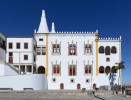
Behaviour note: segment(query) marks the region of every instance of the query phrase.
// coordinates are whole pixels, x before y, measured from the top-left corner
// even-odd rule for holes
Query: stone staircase
[[[12,65],[2,60],[0,60],[0,63],[6,65],[19,74],[19,70],[18,70]]]

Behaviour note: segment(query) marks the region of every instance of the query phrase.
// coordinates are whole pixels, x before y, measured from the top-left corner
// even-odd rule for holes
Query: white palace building
[[[49,89],[50,90],[61,90],[59,89],[68,90],[87,89],[91,89],[98,88],[101,86],[110,86],[110,82],[109,77],[111,73],[115,73],[116,77],[114,84],[121,85],[122,79],[121,77],[122,75],[121,71],[117,71],[115,68],[116,64],[117,63],[121,62],[121,40],[122,42],[121,36],[118,38],[99,38],[98,29],[94,32],[56,32],[54,23],[52,23],[51,31],[49,31],[45,16],[45,12],[43,9],[41,19],[38,31],[35,30],[32,37],[20,36],[12,37],[4,36],[4,34],[0,33],[0,89],[22,90],[28,89],[39,90]]]

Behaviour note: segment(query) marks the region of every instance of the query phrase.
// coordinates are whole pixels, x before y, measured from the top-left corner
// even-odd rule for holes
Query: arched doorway
[[[42,66],[41,65],[38,69],[38,74],[45,74],[45,68]]]
[[[93,84],[93,89],[96,89],[96,84]]]
[[[64,84],[62,82],[60,85],[60,89],[64,89]]]
[[[81,89],[81,88],[80,84],[77,84],[77,89]]]

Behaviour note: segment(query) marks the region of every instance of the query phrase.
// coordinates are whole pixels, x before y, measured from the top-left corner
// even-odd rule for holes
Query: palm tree
[[[121,70],[125,69],[125,66],[123,61],[119,62],[121,63],[115,63],[119,66],[116,66],[116,70],[120,71],[119,72],[119,76],[118,83],[119,86],[119,82],[121,74]]]
[[[125,69],[125,66],[123,61],[119,62],[121,63],[115,63],[119,65],[117,67],[118,71],[120,68],[121,70]]]
[[[115,76],[116,78],[116,74],[114,73],[110,73],[109,78],[110,84],[111,86],[115,85],[114,82],[116,80]]]

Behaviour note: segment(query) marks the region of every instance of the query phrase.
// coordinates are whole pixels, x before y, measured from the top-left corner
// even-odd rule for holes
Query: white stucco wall
[[[2,64],[0,60],[0,76],[5,76],[14,75],[18,75],[18,73],[9,66],[3,63]]]
[[[96,44],[95,39],[96,39],[95,34],[64,34],[60,33],[55,34],[53,33],[48,35],[48,77],[47,75],[48,81],[48,89],[60,89],[60,84],[63,83],[64,85],[64,89],[77,89],[77,84],[81,84],[81,88],[91,89],[93,88],[93,84],[96,84],[97,87],[104,85],[110,85],[109,77],[109,73],[107,76],[104,72],[104,74],[99,74],[99,72],[97,77],[96,74],[96,49],[99,49],[100,46],[116,46],[117,50],[117,54],[106,55],[98,53],[98,68],[103,65],[104,66],[114,66],[116,62],[119,62],[120,60],[121,53],[120,50],[121,48],[120,43],[118,40],[114,41],[109,40],[101,41],[98,42],[98,48],[96,48]],[[38,46],[46,46],[46,38],[45,34],[36,34],[35,36],[37,43]],[[77,66],[77,75],[75,76],[69,76],[68,73],[68,65],[71,64],[72,64],[72,60],[74,65],[75,63]],[[71,56],[68,55],[68,44],[73,44],[77,44],[77,55]],[[46,55],[37,55],[37,60],[36,62],[37,66],[41,66],[42,64],[46,69]],[[52,44],[56,44],[57,41],[57,44],[61,44],[61,54],[59,55],[52,55]],[[61,64],[61,74],[59,75],[52,75],[52,65],[54,64]],[[87,44],[92,44],[93,46],[93,53],[89,55],[84,55],[84,43]],[[89,64],[92,65],[92,75],[84,75],[84,63],[85,65]],[[116,78],[115,83],[118,84],[118,72]],[[106,62],[106,58],[108,57],[110,58],[110,62]],[[70,79],[74,79],[74,83],[71,83]],[[39,41],[40,38],[43,38],[43,41]],[[56,80],[56,82],[51,81],[55,78]],[[89,81],[87,84],[86,79],[89,79]]]
[[[84,64],[86,64],[87,66],[88,62],[92,65],[94,71],[95,69],[95,54],[94,52],[96,51],[95,47],[95,34],[49,34],[48,39],[48,89],[60,89],[60,84],[63,83],[64,83],[64,89],[77,89],[77,84],[81,84],[81,88],[85,88],[89,89],[91,88],[92,78],[91,80],[91,75],[84,75]],[[45,46],[46,44],[46,38],[45,34],[35,34],[35,38],[37,42],[37,46]],[[77,61],[77,75],[75,76],[69,76],[68,73],[68,64],[71,64],[72,62],[73,61],[75,65]],[[61,75],[59,76],[52,76],[52,64],[56,64],[57,61],[58,65],[61,61]],[[37,55],[36,63],[37,67],[42,66],[44,66],[46,69],[46,55]],[[72,42],[75,44],[77,44],[77,56],[69,56],[68,53],[68,44],[72,44]],[[58,45],[59,44],[61,43],[61,55],[52,55],[52,44],[55,44],[57,40]],[[86,45],[88,43],[93,45],[93,54],[89,55],[84,55],[84,41]],[[52,82],[52,78],[54,78],[56,79],[56,83]],[[74,83],[69,82],[71,81],[69,80],[74,79]],[[86,79],[89,79],[90,82],[86,83]],[[39,39],[43,39],[43,41],[39,41]],[[95,73],[95,71],[92,72]]]
[[[34,56],[35,54],[34,49],[34,45],[36,45],[36,43],[34,39],[32,38],[22,38],[18,37],[14,38],[9,37],[8,39],[7,37],[7,47],[6,60],[8,63],[9,59],[9,52],[13,52],[13,63],[16,64],[28,64],[26,63],[31,64],[35,63],[34,60]],[[8,48],[9,44],[9,43],[13,43],[13,48],[11,49]],[[24,43],[28,43],[28,49],[24,49]],[[16,43],[20,43],[20,49],[17,49],[16,47]],[[24,60],[24,55],[28,55],[28,60]]]
[[[46,35],[44,34],[35,34],[34,37],[37,42],[37,47],[42,47],[46,46]],[[42,67],[46,68],[46,55],[36,55],[36,65],[37,69],[39,66],[44,66]],[[39,41],[39,39],[43,39],[43,41]]]
[[[33,88],[35,90],[42,90],[47,89],[47,79],[45,75],[43,74],[32,74],[28,75],[23,75],[9,76],[0,76],[0,88],[12,88],[14,90],[23,90],[25,88]]]
[[[90,75],[84,75],[84,68],[85,68],[84,64],[87,65],[89,63],[91,66],[92,64],[93,74],[95,74],[95,61],[96,57],[95,52],[96,52],[95,39],[95,34],[49,34],[48,48],[49,60],[48,64],[49,69],[48,78],[48,88],[51,89],[60,89],[60,84],[63,83],[64,85],[64,89],[72,89],[76,90],[77,88],[77,84],[81,84],[81,90],[82,88],[91,89],[92,79],[91,80],[92,76]],[[57,64],[60,64],[61,61],[61,75],[55,76],[52,75],[52,66],[54,63],[55,65],[57,61]],[[52,55],[52,44],[55,44],[56,42],[56,40],[58,44],[61,44],[61,55]],[[77,75],[75,76],[69,76],[68,73],[69,73],[68,70],[69,64],[72,64],[72,60],[74,65],[75,63],[77,66]],[[68,44],[72,44],[73,41],[73,44],[77,44],[77,55],[68,55]],[[93,48],[93,54],[85,55],[84,54],[84,41],[86,45],[87,43],[92,44]],[[74,79],[74,83],[71,83],[70,79]],[[56,82],[51,81],[53,80],[51,79],[56,78]],[[86,79],[89,79],[89,81],[87,84]]]
[[[3,76],[5,73],[5,65],[4,65],[0,63],[0,76]]]
[[[102,54],[98,53],[98,69],[100,66],[104,66],[105,69],[107,67],[105,66],[110,66],[111,69],[113,66],[117,66],[116,63],[119,63],[121,60],[121,40],[99,40],[98,45],[98,47],[103,46],[105,48],[107,46],[109,46],[111,48],[113,46],[115,46],[117,49],[117,53],[115,54],[110,53],[110,55],[105,55],[105,53]],[[94,76],[94,84],[95,82],[97,87],[105,85],[110,85],[109,74],[108,75],[105,73],[99,73],[98,76]],[[119,75],[119,71],[118,70],[116,74],[115,72],[116,78],[115,76],[116,80],[115,79],[114,84],[121,84],[120,81],[121,80],[118,80]],[[110,58],[110,61],[108,62],[107,63],[106,58]]]
[[[4,49],[0,48],[0,60],[1,60],[5,61],[6,59],[6,53]]]
[[[7,65],[5,65],[5,76],[14,75],[18,75],[18,73],[10,67]]]

